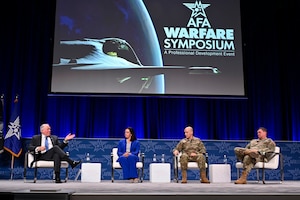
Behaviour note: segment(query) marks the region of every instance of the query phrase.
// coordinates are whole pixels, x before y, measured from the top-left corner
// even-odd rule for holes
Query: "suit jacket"
[[[29,145],[28,148],[29,151],[35,151],[35,149],[39,146],[41,146],[42,135],[41,134],[39,135],[35,135],[33,136]],[[50,138],[52,142],[53,146],[57,145],[62,149],[66,147],[68,143],[60,142],[57,136],[55,135],[50,135]],[[38,153],[40,154],[41,152],[39,151]]]
[[[136,141],[132,141],[130,149],[131,154],[137,156],[138,156],[140,149],[140,144],[138,140],[134,140]],[[119,141],[117,154],[118,154],[119,157],[123,155],[126,151],[126,139],[123,139]]]

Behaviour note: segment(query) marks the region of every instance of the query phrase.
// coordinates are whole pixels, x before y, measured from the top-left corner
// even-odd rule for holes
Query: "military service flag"
[[[4,152],[3,151],[4,139],[3,133],[4,123],[4,95],[1,95],[0,104],[0,153]]]
[[[18,157],[19,157],[22,151],[21,134],[20,115],[20,110],[18,100],[18,96],[16,96],[13,107],[12,111],[12,115],[11,115],[8,127],[8,130],[6,135],[4,139],[4,149],[11,153],[13,156]]]

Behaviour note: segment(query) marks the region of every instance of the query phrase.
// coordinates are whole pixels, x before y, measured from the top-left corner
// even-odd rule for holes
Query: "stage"
[[[220,199],[237,200],[242,198],[245,199],[260,199],[269,200],[286,199],[293,200],[299,199],[300,195],[300,181],[286,181],[282,183],[275,181],[267,181],[266,184],[258,183],[255,181],[248,181],[248,184],[241,185],[237,185],[232,182],[230,183],[218,183],[204,184],[197,181],[190,181],[186,184],[176,183],[177,182],[163,183],[152,183],[148,181],[144,181],[143,183],[129,183],[128,181],[116,180],[113,184],[111,181],[105,180],[98,183],[89,183],[78,181],[69,180],[67,183],[56,184],[50,180],[39,180],[35,183],[31,180],[24,181],[22,180],[0,180],[0,195],[1,199],[9,200],[12,199],[18,200],[25,199],[31,200],[38,199],[51,199],[55,198],[57,200],[61,199],[80,200],[92,200],[101,198],[103,200],[121,200],[125,199],[138,200],[138,199],[149,200],[155,198],[155,200],[162,200],[170,197],[174,200],[182,200],[182,198],[187,198],[192,200],[198,198]]]

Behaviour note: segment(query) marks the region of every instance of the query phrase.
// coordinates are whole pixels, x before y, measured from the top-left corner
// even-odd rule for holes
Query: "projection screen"
[[[55,94],[102,94],[163,95],[222,96],[245,96],[244,82],[240,6],[239,0],[123,0],[57,0],[53,51],[52,73],[50,93]]]

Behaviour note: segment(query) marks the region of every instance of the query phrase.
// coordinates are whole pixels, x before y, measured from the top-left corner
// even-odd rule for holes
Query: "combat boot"
[[[247,180],[248,172],[247,173],[245,169],[242,173],[241,177],[233,183],[237,184],[247,184]]]
[[[206,174],[206,170],[201,170],[200,175],[201,179],[201,183],[209,183],[211,182],[207,179]]]
[[[183,170],[181,171],[182,175],[182,179],[181,183],[187,183],[187,170]]]

